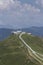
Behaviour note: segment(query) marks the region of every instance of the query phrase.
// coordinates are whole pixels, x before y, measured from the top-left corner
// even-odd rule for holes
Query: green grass
[[[11,35],[11,36],[4,40],[5,41],[0,42],[0,65],[37,65],[34,63],[30,61],[32,60],[29,60],[29,59],[26,54],[27,54],[25,51],[24,47],[21,48],[22,43],[23,44],[19,38],[19,35]]]
[[[36,36],[25,34],[23,35],[22,36],[22,37],[27,44],[34,50],[37,52],[42,53],[43,55],[43,38],[40,38]]]

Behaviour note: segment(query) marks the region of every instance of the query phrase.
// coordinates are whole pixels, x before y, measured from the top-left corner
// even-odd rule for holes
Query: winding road
[[[43,56],[39,53],[35,52],[27,43],[23,40],[22,35],[26,33],[25,32],[21,32],[23,33],[20,33],[19,38],[23,43],[26,47],[29,53],[29,55],[33,57],[36,61],[40,63],[40,65],[43,65]]]

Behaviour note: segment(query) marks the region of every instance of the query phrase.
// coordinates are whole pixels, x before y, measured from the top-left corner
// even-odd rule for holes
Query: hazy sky
[[[13,28],[19,28],[24,27],[37,26],[43,26],[43,0],[0,0],[0,27],[4,27]]]

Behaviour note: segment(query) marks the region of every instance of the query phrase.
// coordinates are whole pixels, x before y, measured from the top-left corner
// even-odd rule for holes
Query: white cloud
[[[33,12],[37,13],[35,12],[40,12],[40,9],[36,8],[30,4],[25,3],[25,4],[22,5],[21,11],[26,11],[30,12],[29,11]]]
[[[43,6],[43,0],[36,0],[36,4],[41,6],[42,8]]]
[[[14,26],[15,27],[16,26],[20,27],[18,26],[23,26],[30,25],[32,23],[33,25],[32,20],[35,21],[33,22],[37,21],[38,16],[40,13],[40,9],[35,7],[36,6],[31,6],[33,5],[25,3],[21,3],[21,1],[16,0],[12,1],[14,0],[0,0],[0,10],[1,12],[0,13],[3,15],[0,15],[1,18],[0,18],[2,21],[1,25],[2,24],[5,23],[3,24]],[[35,18],[37,19],[34,19]]]
[[[30,4],[24,3],[26,4],[22,4],[20,1],[16,0],[12,1],[14,0],[0,0],[0,9],[4,9],[2,10],[12,8],[19,10],[18,9],[22,11],[29,11],[36,12],[40,12],[40,9],[36,8]]]
[[[9,7],[9,5],[12,5],[14,3],[13,0],[0,0],[0,9],[5,9]]]

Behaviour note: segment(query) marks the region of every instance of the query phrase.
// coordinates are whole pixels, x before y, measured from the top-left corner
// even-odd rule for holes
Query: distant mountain
[[[11,31],[13,31],[13,29],[1,28],[0,29],[0,40],[4,40],[6,38],[10,35],[11,35]]]
[[[31,27],[29,28],[17,29],[16,30],[14,29],[2,28],[0,28],[0,40],[4,40],[6,38],[11,35],[11,31],[14,31],[19,30],[32,33],[34,35],[43,37],[43,27]]]
[[[34,35],[43,37],[43,27],[29,27],[31,28],[26,28],[22,29],[22,31],[29,32],[33,34]]]

